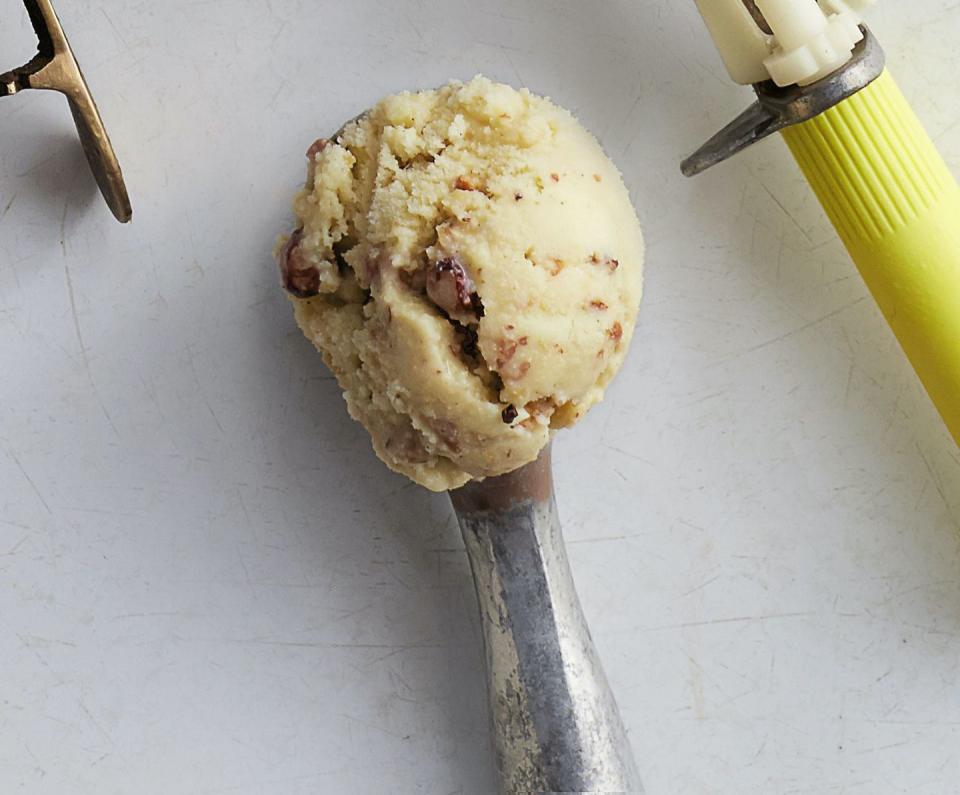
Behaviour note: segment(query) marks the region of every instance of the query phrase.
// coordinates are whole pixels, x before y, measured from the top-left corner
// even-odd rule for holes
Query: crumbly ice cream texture
[[[504,474],[534,460],[556,430],[574,424],[599,400],[623,361],[632,335],[641,295],[644,248],[640,226],[619,173],[598,144],[570,113],[527,91],[477,78],[434,90],[389,96],[330,140],[320,138],[308,151],[308,181],[295,200],[296,232],[279,243],[277,255],[299,326],[318,349],[343,388],[350,414],[370,432],[377,455],[393,469],[435,492],[458,487],[473,479]]]

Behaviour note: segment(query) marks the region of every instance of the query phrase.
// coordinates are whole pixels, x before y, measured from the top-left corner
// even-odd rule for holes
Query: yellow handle
[[[960,445],[960,188],[891,76],[886,71],[873,84],[822,115],[784,132],[784,137],[954,437]]]

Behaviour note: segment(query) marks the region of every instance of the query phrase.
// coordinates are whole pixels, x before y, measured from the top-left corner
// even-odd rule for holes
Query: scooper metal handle
[[[566,555],[553,489],[549,447],[535,463],[508,475],[472,483],[451,493],[471,564],[482,618],[499,787],[501,793],[562,792],[602,793],[643,791],[622,720],[599,660],[578,599]]]

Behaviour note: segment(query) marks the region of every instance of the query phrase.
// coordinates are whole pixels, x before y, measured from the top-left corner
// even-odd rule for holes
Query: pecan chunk
[[[283,287],[290,293],[299,298],[308,298],[316,296],[320,291],[320,274],[318,269],[306,261],[300,246],[303,235],[302,228],[294,231],[280,253],[278,259],[278,264],[281,272]]]
[[[453,319],[464,321],[475,320],[482,315],[482,307],[473,282],[462,263],[454,257],[439,260],[428,268],[426,279],[426,291],[429,298]]]
[[[317,154],[323,151],[329,144],[331,140],[324,138],[319,138],[309,147],[306,153],[306,157],[310,160],[314,160]]]
[[[460,343],[460,348],[463,354],[472,359],[478,359],[481,355],[479,347],[479,338],[478,331],[472,327],[456,323],[456,329]]]
[[[316,170],[316,156],[321,152],[329,145],[331,141],[325,138],[320,138],[315,141],[308,149],[306,153],[306,157],[308,161],[308,172],[306,185],[309,190],[312,186],[315,178]]]
[[[594,265],[602,265],[608,269],[612,273],[616,271],[620,266],[620,262],[616,259],[608,256],[602,258],[597,254],[595,253],[590,256],[589,261]]]

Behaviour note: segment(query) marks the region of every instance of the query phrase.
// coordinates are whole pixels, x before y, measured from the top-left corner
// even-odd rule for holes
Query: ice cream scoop
[[[296,230],[278,246],[280,265],[300,328],[318,347],[341,384],[351,415],[369,430],[377,454],[390,467],[436,492],[458,487],[472,479],[502,475],[534,460],[557,429],[573,425],[598,401],[623,360],[631,338],[641,294],[643,247],[641,228],[619,173],[593,137],[568,113],[542,97],[480,78],[430,91],[388,97],[331,138],[318,140],[308,151],[308,183],[295,200]]]
[[[132,209],[120,166],[99,112],[55,11],[51,0],[23,0],[38,40],[38,53],[26,64],[0,75],[0,98],[31,89],[55,91],[61,93],[67,98],[86,157],[102,194],[114,216],[124,224],[132,219]]]
[[[283,282],[294,304],[297,322],[339,379],[351,414],[369,430],[376,452],[390,467],[433,491],[450,490],[473,572],[482,618],[500,792],[642,792],[623,724],[590,637],[567,562],[552,486],[549,444],[555,430],[571,425],[599,400],[622,362],[632,335],[641,292],[643,245],[639,224],[619,173],[594,139],[570,114],[542,98],[479,78],[430,91],[389,97],[327,139],[320,139],[308,149],[308,182],[295,201],[296,230],[276,246]]]
[[[779,131],[783,136],[955,440],[960,444],[960,206],[960,186],[886,68],[885,54],[874,35],[862,24],[863,14],[874,0],[697,0],[697,5],[735,82],[753,85],[758,101],[683,163],[683,172],[692,177]]]

